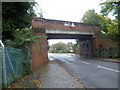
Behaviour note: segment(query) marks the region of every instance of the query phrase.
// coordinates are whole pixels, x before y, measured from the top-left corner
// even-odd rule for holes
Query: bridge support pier
[[[81,52],[80,53],[81,55],[90,56],[94,56],[94,45],[93,47],[94,43],[94,39],[91,39],[87,40],[79,40],[80,50]]]
[[[39,33],[36,35],[41,36],[43,37],[38,38],[36,42],[33,44],[32,49],[32,68],[33,70],[38,68],[43,64],[48,62],[48,55],[47,42],[47,37],[45,33]]]

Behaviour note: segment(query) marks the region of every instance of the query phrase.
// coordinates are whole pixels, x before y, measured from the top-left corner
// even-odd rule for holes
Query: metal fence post
[[[3,87],[2,86],[2,62],[3,58],[2,47],[0,49],[0,87]],[[2,2],[0,0],[0,42],[2,40]],[[1,44],[2,43],[0,43],[0,44]],[[1,89],[2,88],[0,88],[0,89]]]
[[[0,47],[0,87],[2,87],[2,64],[3,56],[2,47]]]
[[[2,73],[3,77],[3,81],[6,86],[7,84],[6,72],[6,68],[5,55],[5,48],[1,40],[0,39],[0,43],[2,47],[2,53],[3,51],[2,56],[2,65],[3,75]]]
[[[8,58],[8,60],[12,69],[13,73],[15,73],[13,66],[11,62],[11,60],[8,54],[7,50],[5,50],[6,52],[6,54]]]
[[[3,77],[4,81],[4,84],[7,85],[7,81],[6,74],[6,68],[5,55],[5,47],[3,47],[3,73],[4,79]]]

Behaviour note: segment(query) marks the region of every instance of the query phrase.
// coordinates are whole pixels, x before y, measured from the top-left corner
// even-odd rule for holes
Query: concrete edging
[[[109,61],[110,62],[120,63],[120,59],[115,59],[103,58],[94,58],[97,60]]]

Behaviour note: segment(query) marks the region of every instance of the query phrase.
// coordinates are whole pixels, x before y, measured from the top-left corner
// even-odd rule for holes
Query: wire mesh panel
[[[20,78],[26,75],[26,73],[27,75],[29,70],[30,72],[30,62],[28,54],[28,52],[24,50],[12,48],[5,48],[5,62],[6,76],[7,85],[8,85],[14,82]]]

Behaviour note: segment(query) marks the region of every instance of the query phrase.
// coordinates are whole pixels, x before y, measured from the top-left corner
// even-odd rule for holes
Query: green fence
[[[97,50],[97,57],[104,58],[116,58],[120,57],[120,56],[118,56],[119,49],[117,48],[119,47],[114,47],[110,48],[102,48]]]
[[[31,70],[30,65],[30,59],[28,55],[28,51],[19,49],[11,48],[5,48],[4,51],[4,55],[5,59],[3,61],[3,84],[6,85],[12,84],[14,82],[20,78],[30,73]]]

